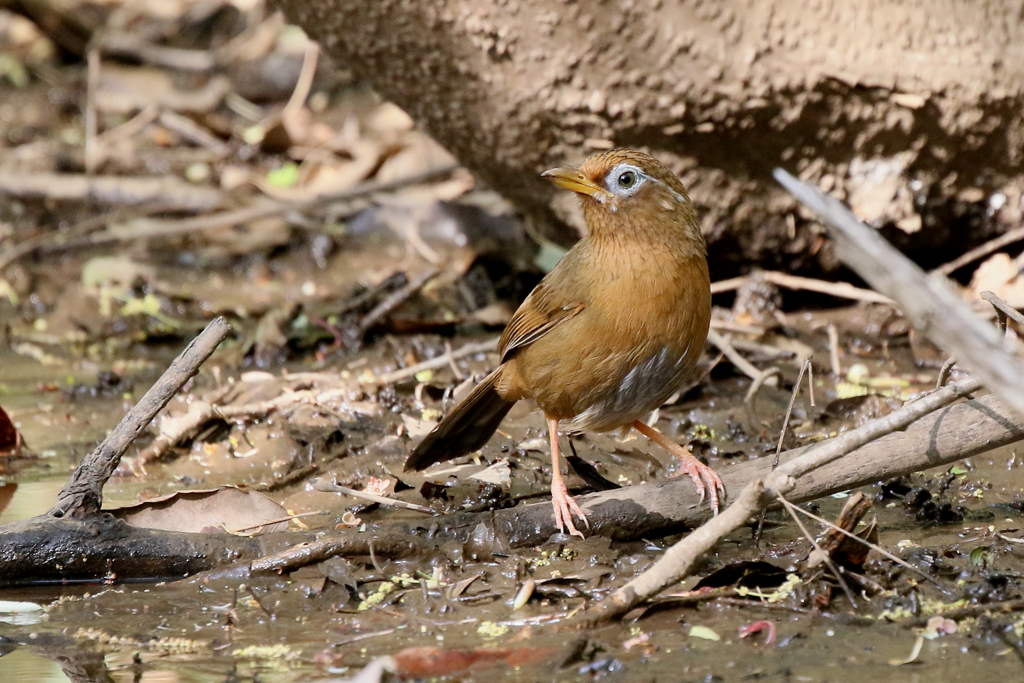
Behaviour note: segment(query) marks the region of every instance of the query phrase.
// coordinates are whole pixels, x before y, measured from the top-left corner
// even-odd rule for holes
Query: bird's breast
[[[702,259],[685,274],[652,271],[658,264],[646,263],[644,269],[612,268],[598,274],[588,291],[582,312],[525,348],[509,361],[508,375],[519,397],[533,398],[546,414],[563,421],[571,431],[605,431],[622,427],[658,408],[687,381],[704,347],[710,316],[710,294],[705,263]]]

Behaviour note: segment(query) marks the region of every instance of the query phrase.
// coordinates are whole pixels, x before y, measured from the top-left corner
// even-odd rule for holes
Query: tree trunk
[[[571,202],[538,179],[538,172],[611,146],[647,147],[677,170],[702,210],[703,222],[720,275],[730,272],[729,263],[755,261],[785,268],[832,261],[816,226],[800,218],[791,199],[773,183],[769,170],[778,164],[832,192],[928,266],[1017,223],[1020,217],[1024,38],[1021,6],[1010,0],[676,0],[562,0],[274,0],[292,20],[305,28],[332,56],[409,113],[482,179],[517,203],[543,229],[556,229],[555,215],[574,223]]]

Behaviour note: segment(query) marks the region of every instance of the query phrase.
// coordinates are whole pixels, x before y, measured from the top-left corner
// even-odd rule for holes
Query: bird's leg
[[[563,532],[567,530],[572,535],[584,538],[584,534],[576,529],[571,519],[574,512],[589,528],[589,523],[582,509],[568,493],[567,488],[562,477],[561,470],[557,419],[547,418],[549,433],[552,465],[551,492],[555,523]]]
[[[702,501],[703,501],[707,492],[710,506],[716,515],[719,509],[720,495],[724,500],[725,492],[725,486],[718,474],[710,467],[702,463],[690,452],[689,447],[681,446],[653,427],[638,419],[632,423],[634,428],[676,457],[680,460],[680,472],[685,471],[693,481]]]

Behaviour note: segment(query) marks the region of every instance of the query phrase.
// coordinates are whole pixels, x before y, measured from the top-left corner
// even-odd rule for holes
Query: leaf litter
[[[166,346],[190,337],[210,315],[228,315],[240,334],[167,412],[151,441],[108,487],[110,499],[139,515],[161,507],[172,517],[160,529],[252,531],[254,525],[364,528],[417,513],[316,488],[315,477],[356,492],[388,480],[387,489],[368,492],[440,513],[500,508],[539,498],[547,486],[539,416],[515,411],[490,444],[468,461],[414,477],[400,471],[411,442],[451,405],[451,394],[491,366],[487,343],[553,258],[534,251],[509,206],[465,172],[401,110],[351,80],[321,55],[311,68],[308,41],[273,15],[247,12],[239,30],[217,14],[243,5],[223,1],[191,15],[183,2],[159,14],[136,2],[106,7],[92,107],[97,129],[48,105],[49,77],[64,89],[87,74],[84,63],[60,68],[51,39],[39,30],[10,79],[28,127],[4,135],[20,141],[0,164],[11,206],[0,209],[0,306],[10,343],[0,368],[47,361],[34,383],[19,379],[8,406],[34,454],[55,451],[70,461],[93,438],[84,422],[113,422],[135,391],[118,380],[144,380],[166,358]],[[380,554],[327,560],[284,576],[233,579],[213,572],[151,589],[125,585],[43,592],[44,627],[91,626],[58,647],[19,641],[42,657],[88,658],[91,652],[143,653],[146,666],[186,671],[197,655],[208,663],[229,651],[241,676],[347,675],[367,665],[360,680],[484,674],[514,680],[601,678],[626,669],[697,679],[733,668],[750,675],[781,666],[775,655],[728,635],[762,623],[775,623],[787,665],[813,681],[833,662],[918,661],[950,676],[973,665],[971,657],[942,663],[924,635],[909,660],[888,656],[912,641],[903,623],[929,615],[927,634],[997,657],[1020,617],[997,610],[1019,596],[1020,458],[992,454],[959,468],[913,475],[867,489],[878,524],[852,528],[937,578],[944,592],[860,546],[820,541],[866,605],[853,616],[833,577],[818,567],[800,564],[812,548],[783,515],[769,514],[760,549],[739,532],[709,557],[698,572],[719,584],[665,594],[639,613],[645,638],[626,623],[579,638],[548,629],[645,569],[671,539],[558,539],[541,549],[449,542],[431,557],[393,558]],[[720,467],[772,453],[802,357],[812,356],[821,406],[797,401],[786,446],[810,443],[853,428],[928,390],[945,358],[915,335],[892,306],[876,302],[809,312],[787,309],[775,277],[751,278],[716,298],[715,326],[759,373],[777,368],[778,388],[766,383],[745,403],[751,381],[729,363],[706,358],[703,377],[660,413],[677,438]],[[638,443],[597,435],[574,444],[604,480],[624,484],[659,480],[669,467]],[[998,255],[980,266],[966,296],[994,288],[1012,298],[1018,287],[1010,256]],[[4,464],[5,491],[18,492],[10,478],[53,476],[31,458]],[[304,106],[288,108],[304,67],[313,78]],[[826,499],[806,507],[834,519],[842,503]],[[22,434],[0,414],[0,448]],[[103,397],[59,388],[105,386],[116,388]],[[273,63],[292,76],[284,86],[267,76]],[[182,640],[135,638],[171,628]],[[975,608],[978,613],[946,618],[943,610]],[[283,650],[266,647],[281,632],[289,639]],[[114,382],[99,382],[99,369],[115,368]],[[846,625],[870,619],[871,631]]]

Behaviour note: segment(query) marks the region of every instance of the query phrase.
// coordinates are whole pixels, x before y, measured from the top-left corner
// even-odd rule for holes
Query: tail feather
[[[486,444],[514,403],[504,399],[497,393],[496,382],[499,370],[495,370],[486,378],[435,427],[417,447],[405,463],[405,471],[422,470],[433,464],[453,459],[477,450]]]

